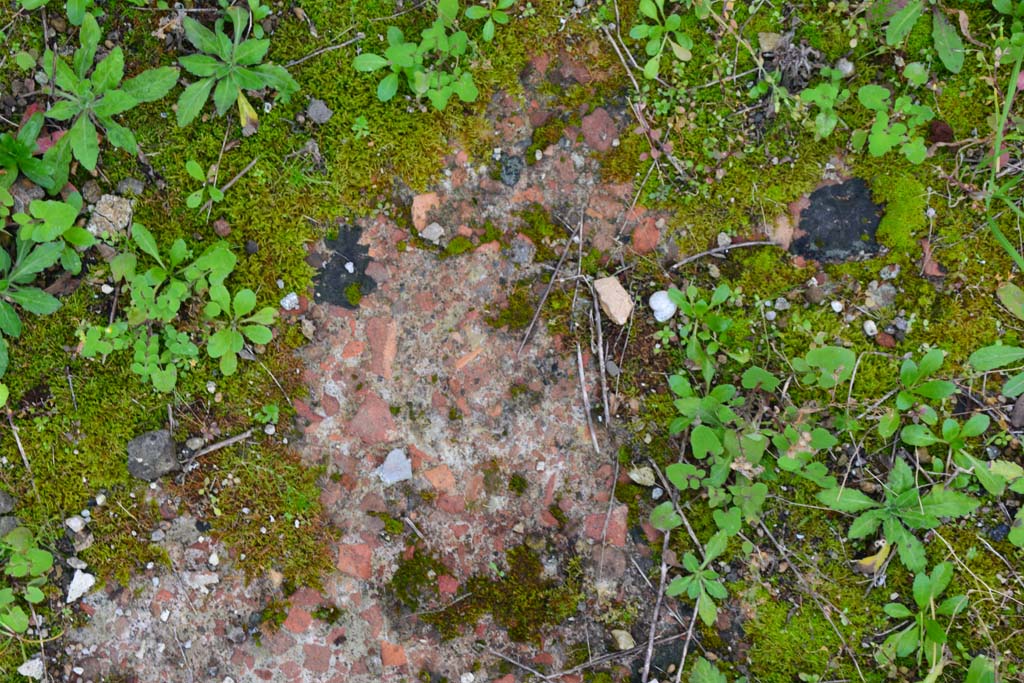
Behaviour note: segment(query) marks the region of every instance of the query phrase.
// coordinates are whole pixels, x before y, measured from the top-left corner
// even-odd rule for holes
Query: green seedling
[[[705,545],[702,563],[690,552],[685,553],[682,560],[683,568],[689,573],[685,576],[674,578],[666,588],[666,594],[675,597],[685,594],[694,601],[697,612],[704,624],[711,627],[717,619],[717,605],[715,600],[723,600],[728,597],[728,593],[721,581],[718,573],[710,568],[711,563],[725,551],[729,538],[721,531],[711,537]]]
[[[869,131],[855,131],[852,142],[855,149],[861,149],[867,141],[869,153],[875,157],[881,157],[897,147],[907,160],[914,164],[921,164],[927,156],[927,147],[923,138],[919,131],[920,127],[932,120],[935,115],[931,108],[914,102],[909,96],[903,95],[896,97],[894,104],[890,105],[891,93],[886,87],[869,84],[860,88],[857,93],[857,98],[864,107],[875,112],[875,118]]]
[[[248,28],[256,39],[260,39],[264,38],[265,32],[260,22],[267,18],[271,14],[271,9],[269,6],[262,4],[261,0],[246,0],[250,15],[249,24]],[[219,0],[220,8],[225,11],[231,6],[233,0]]]
[[[816,105],[818,112],[814,119],[815,138],[819,140],[830,136],[840,121],[836,107],[846,101],[851,94],[849,89],[843,86],[843,74],[836,69],[826,68],[821,70],[821,74],[828,80],[813,87],[803,90],[799,96],[801,102]]]
[[[903,460],[897,458],[890,472],[885,488],[884,501],[880,503],[856,489],[842,487],[824,490],[817,494],[818,501],[834,510],[857,515],[850,527],[848,534],[851,539],[863,538],[876,532],[880,525],[886,541],[897,547],[900,560],[910,570],[916,572],[924,571],[926,563],[925,548],[919,539],[912,533],[911,529],[931,529],[937,527],[942,517],[960,517],[970,513],[979,505],[978,501],[964,494],[937,486],[932,487],[927,494],[922,496],[910,466]]]
[[[258,115],[243,92],[267,89],[275,90],[281,102],[287,102],[300,87],[284,67],[271,63],[262,63],[270,46],[269,39],[245,38],[251,15],[248,10],[238,7],[228,7],[224,17],[218,18],[212,31],[188,16],[182,21],[186,38],[199,53],[180,58],[179,62],[184,69],[200,79],[185,88],[178,99],[177,122],[180,127],[186,126],[197,117],[212,94],[216,114],[221,117],[236,103],[243,133],[253,134],[258,127]],[[231,38],[224,31],[225,18],[231,23],[233,30]]]
[[[948,586],[954,574],[953,565],[946,561],[935,566],[930,575],[923,572],[915,574],[912,592],[916,611],[894,601],[887,604],[882,609],[893,619],[912,619],[911,624],[888,637],[882,647],[882,651],[894,652],[897,657],[908,657],[916,654],[919,666],[923,658],[928,663],[931,675],[941,672],[947,660],[944,654],[948,624],[944,627],[939,620],[940,616],[952,618],[967,608],[968,600],[965,595],[956,595],[939,602],[939,598]]]
[[[717,336],[732,328],[733,320],[716,312],[732,295],[731,289],[724,282],[713,291],[709,300],[703,298],[699,289],[692,285],[687,288],[685,293],[673,287],[668,290],[668,297],[678,308],[682,315],[682,320],[674,330],[669,327],[664,328],[655,335],[663,344],[675,338],[685,345],[687,358],[698,365],[705,383],[709,386],[716,370],[715,355],[723,348]]]
[[[896,396],[895,409],[890,408],[881,418],[878,425],[878,433],[887,440],[898,430],[902,420],[901,415],[916,406],[919,418],[928,425],[937,425],[938,416],[934,408],[925,401],[941,401],[956,393],[956,385],[946,380],[930,379],[940,368],[946,355],[941,349],[931,349],[917,362],[908,358],[902,364],[900,370],[900,388]]]
[[[217,203],[223,200],[225,193],[212,182],[208,173],[204,173],[202,168],[195,160],[190,160],[186,162],[186,170],[189,176],[198,181],[204,183],[201,188],[189,194],[186,200],[186,204],[189,208],[196,209],[202,206],[204,198],[208,198],[210,202]]]
[[[55,186],[56,174],[53,157],[41,156],[37,154],[37,139],[44,124],[44,115],[38,111],[26,121],[15,136],[5,132],[0,135],[0,167],[4,172],[0,174],[0,186],[8,188],[17,180],[19,173],[52,194],[59,188]]]
[[[18,237],[22,240],[35,243],[58,243],[62,248],[60,259],[62,267],[67,271],[76,275],[81,272],[82,262],[78,251],[92,246],[95,242],[94,236],[84,228],[74,225],[84,203],[80,194],[72,193],[66,201],[34,200],[29,204],[29,214],[20,213],[14,214],[12,218],[19,226]]]
[[[824,389],[836,390],[838,386],[850,379],[856,364],[856,355],[852,350],[835,346],[824,346],[810,350],[803,358],[796,358],[792,360],[793,368],[803,375],[801,381],[804,385],[815,386]]]
[[[204,309],[204,315],[208,320],[215,321],[221,318],[227,319],[224,326],[208,338],[207,351],[211,358],[220,359],[220,370],[225,375],[231,375],[237,370],[237,355],[243,348],[246,341],[261,345],[269,343],[272,338],[272,332],[269,326],[276,320],[277,312],[274,307],[264,307],[254,313],[257,301],[255,292],[249,289],[241,289],[232,299],[226,287],[222,285],[215,285],[210,288],[209,295],[210,301]]]
[[[53,554],[38,547],[36,540],[30,531],[23,527],[17,527],[0,539],[0,564],[3,568],[3,581],[0,585],[0,640],[26,633],[29,626],[29,614],[35,606],[45,601],[43,589],[53,564]]]
[[[629,34],[632,39],[645,41],[645,52],[648,58],[643,68],[645,78],[652,80],[659,78],[662,57],[667,47],[677,61],[688,62],[692,57],[693,40],[680,30],[683,18],[677,13],[667,14],[665,8],[665,0],[641,0],[638,10],[644,21],[633,26]],[[707,10],[705,2],[696,2],[698,18],[706,18]],[[690,0],[687,4],[691,6],[695,4]]]
[[[64,249],[62,244],[54,242],[39,244],[20,239],[15,239],[15,256],[13,260],[5,249],[0,248],[0,333],[0,378],[6,373],[9,361],[8,345],[5,337],[18,338],[22,331],[22,322],[15,306],[26,312],[36,315],[49,315],[59,309],[61,304],[56,298],[39,288],[31,286],[38,274],[57,263]]]
[[[964,44],[957,30],[945,15],[937,0],[908,0],[899,3],[895,0],[888,0],[882,6],[892,6],[899,9],[890,18],[885,30],[885,43],[891,47],[899,47],[906,41],[911,31],[924,14],[929,5],[933,10],[929,13],[932,25],[932,43],[940,60],[949,71],[955,74],[959,73],[963,66],[965,54]],[[1006,1],[995,0],[994,4],[1008,5]]]
[[[468,19],[477,20],[486,20],[482,30],[482,36],[485,42],[491,42],[495,36],[496,25],[505,25],[509,23],[510,17],[506,11],[514,5],[515,0],[489,0],[486,4],[470,6],[465,11],[465,15]]]
[[[99,154],[99,129],[111,144],[134,155],[137,151],[137,141],[131,130],[117,123],[113,118],[143,103],[158,100],[168,93],[177,81],[178,69],[169,66],[148,70],[133,78],[124,80],[125,57],[121,47],[115,47],[94,67],[94,60],[101,37],[100,29],[92,14],[86,14],[79,34],[80,46],[74,53],[71,65],[47,50],[43,58],[43,67],[46,77],[54,83],[56,101],[46,113],[46,117],[54,120],[71,122],[67,133],[56,143],[56,147],[67,147],[86,170],[95,170]]]

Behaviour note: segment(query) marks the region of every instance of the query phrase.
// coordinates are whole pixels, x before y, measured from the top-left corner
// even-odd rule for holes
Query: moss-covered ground
[[[723,262],[702,259],[673,272],[653,258],[634,260],[628,275],[642,300],[655,290],[691,282],[707,290],[727,281],[735,293],[722,311],[733,322],[715,359],[716,382],[740,385],[744,368],[753,362],[791,382],[772,396],[749,392],[740,418],[757,429],[782,430],[786,407],[803,408],[841,443],[818,457],[841,480],[856,466],[856,485],[876,495],[894,459],[944,459],[877,434],[876,426],[898,385],[901,360],[935,347],[948,352],[940,374],[972,387],[972,400],[999,416],[1007,404],[966,365],[971,352],[998,339],[1016,344],[1022,323],[997,302],[994,287],[1015,277],[1012,261],[984,227],[984,157],[992,143],[993,115],[1005,95],[1008,64],[995,65],[991,46],[1013,27],[985,2],[947,2],[972,29],[962,70],[953,75],[934,52],[928,14],[895,46],[883,45],[884,23],[861,3],[804,1],[789,4],[711,3],[716,21],[701,19],[683,3],[667,3],[693,42],[688,63],[663,57],[661,79],[633,82],[621,73],[595,86],[541,87],[573,113],[535,129],[525,160],[562,139],[565,128],[595,106],[642,102],[651,131],[627,121],[618,146],[603,158],[603,179],[635,182],[641,205],[670,215],[662,239],[683,255],[705,251],[724,233],[736,239],[758,238],[831,171],[865,180],[886,212],[877,233],[883,256],[839,264],[801,264],[776,248],[737,249]],[[533,1],[481,49],[475,70],[482,97],[474,104],[452,103],[443,113],[411,100],[379,102],[375,78],[350,67],[356,48],[379,52],[388,23],[415,34],[430,18],[424,9],[395,13],[395,2],[306,0],[299,15],[281,11],[268,58],[289,67],[302,89],[287,104],[266,96],[258,134],[242,138],[235,118],[205,115],[186,129],[176,128],[170,98],[127,111],[121,122],[136,132],[145,162],[104,145],[96,181],[109,190],[126,178],[146,178],[150,186],[135,204],[135,220],[150,228],[162,250],[181,237],[196,251],[217,239],[213,221],[226,220],[238,265],[228,284],[251,288],[265,306],[311,286],[306,246],[354,215],[382,212],[406,222],[406,190],[423,191],[436,179],[453,142],[480,161],[490,154],[486,105],[498,91],[523,95],[519,76],[538,45],[586,45],[596,68],[622,68],[599,25],[621,18],[623,36],[637,21],[638,2],[594,3],[581,13],[556,0]],[[91,361],[77,353],[83,326],[105,322],[117,300],[100,294],[110,268],[97,259],[54,314],[32,319],[11,346],[6,422],[18,428],[20,447],[5,424],[0,449],[0,487],[17,498],[16,516],[52,548],[64,533],[63,519],[88,507],[96,543],[82,555],[104,580],[125,582],[132,572],[164,557],[147,539],[159,515],[126,471],[125,443],[174,419],[179,442],[196,435],[223,438],[257,425],[248,443],[211,453],[174,488],[185,511],[207,520],[252,577],[274,568],[291,587],[316,586],[331,564],[325,548],[333,533],[319,502],[320,467],[290,450],[291,399],[301,397],[300,362],[293,352],[306,341],[294,325],[279,323],[275,341],[228,377],[205,354],[180,378],[172,395],[154,392],[132,374],[128,351]],[[877,648],[897,623],[881,611],[894,594],[906,605],[914,575],[892,560],[881,587],[851,570],[851,560],[873,553],[873,538],[849,540],[849,519],[821,508],[817,486],[787,473],[765,477],[768,493],[758,519],[750,519],[719,561],[739,628],[699,627],[697,636],[727,674],[757,681],[918,679],[927,673],[912,656],[886,662]],[[973,514],[918,533],[926,542],[929,567],[948,560],[957,568],[948,594],[965,593],[970,607],[949,624],[942,680],[961,680],[970,659],[981,652],[1000,662],[1002,680],[1013,680],[1024,671],[1020,587],[1023,552],[996,531],[1021,504],[1019,493],[995,500],[973,482],[965,490],[984,504]],[[852,147],[852,133],[870,128],[873,116],[852,96],[836,108],[839,124],[831,137],[819,140],[798,90],[818,82],[818,68],[844,57],[856,67],[843,88],[880,84],[930,107],[961,145],[935,145],[923,164],[913,164],[895,151],[880,158]],[[543,579],[533,550],[510,549],[507,566],[468,581],[469,598],[424,620],[449,637],[488,614],[517,641],[537,642],[543,629],[572,615],[586,589],[576,559],[567,559],[560,582]],[[621,463],[674,463],[681,445],[666,429],[677,413],[664,375],[696,370],[681,344],[654,340],[659,327],[637,316],[619,384],[634,442]],[[106,27],[119,26],[129,74],[174,62],[175,53],[153,36],[164,15],[115,1],[104,4]],[[0,9],[0,93],[24,73],[14,55],[43,52],[41,16]],[[859,358],[855,376],[833,392],[804,381],[792,362],[822,344],[847,347]],[[893,349],[863,333],[865,290],[894,264],[900,266],[892,307],[871,313],[882,327],[898,318],[908,323]],[[407,609],[416,609],[444,565],[419,553],[398,570],[391,589]],[[216,170],[219,185],[241,174],[210,214],[187,208],[183,199],[198,186],[184,168],[189,159]],[[562,246],[548,209],[537,205],[518,216],[540,262],[557,261]],[[506,309],[489,313],[494,326],[521,329],[530,324],[542,286],[524,281],[512,284]],[[679,496],[697,537],[705,541],[718,528],[704,491]],[[1020,445],[998,420],[973,449],[996,446],[1000,459],[1020,464]],[[556,288],[548,298],[547,319],[556,333],[574,329],[573,299]],[[627,483],[615,491],[635,526],[651,513],[647,488]],[[796,75],[786,88],[762,90],[755,54],[773,71],[796,59]],[[606,276],[618,265],[590,251],[579,272]],[[275,435],[265,434],[254,418],[271,402],[281,413]],[[335,114],[321,125],[304,115],[310,97],[320,98]],[[906,80],[902,64],[923,63],[931,76],[923,87]],[[993,216],[1016,245],[1021,235],[1013,210]],[[678,167],[651,158],[651,140],[669,142]],[[829,285],[825,302],[804,303],[811,277]],[[0,648],[0,669],[9,669],[23,654],[9,642]],[[474,246],[465,236],[449,242],[442,256],[457,258]],[[951,399],[936,406],[943,417],[980,407]],[[762,49],[762,43],[784,35],[807,50]],[[59,52],[74,45],[74,30],[48,36]],[[679,556],[699,549],[681,532],[670,547]],[[763,303],[783,297],[791,304],[769,320]],[[920,468],[921,485],[944,481],[942,472]],[[503,488],[522,494],[527,480],[514,474]],[[643,45],[626,37],[625,45],[642,60]],[[362,35],[352,46],[310,53]],[[90,176],[80,168],[71,178],[79,188]],[[848,320],[828,304],[841,301]],[[363,293],[345,292],[354,307]]]

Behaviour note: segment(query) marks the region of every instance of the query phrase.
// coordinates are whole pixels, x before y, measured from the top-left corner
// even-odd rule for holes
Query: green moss
[[[557,502],[550,505],[547,510],[556,521],[559,529],[563,529],[568,522],[568,518],[564,511],[559,506]]]
[[[545,262],[557,260],[558,256],[551,245],[553,241],[564,235],[564,231],[554,224],[548,211],[541,204],[534,204],[519,212],[518,216],[523,220],[519,231],[531,240],[536,250],[534,258],[534,262]]]
[[[447,573],[447,569],[441,562],[417,546],[411,559],[401,561],[397,570],[388,583],[388,589],[393,594],[407,607],[412,610],[417,610],[422,602],[436,599],[438,595],[437,578]]]
[[[442,256],[446,258],[457,256],[472,250],[474,246],[473,242],[467,237],[463,235],[456,235],[445,247]]]
[[[567,563],[564,580],[560,582],[542,577],[543,567],[537,555],[525,546],[518,546],[506,552],[507,572],[497,580],[486,575],[473,576],[466,584],[467,597],[441,611],[425,615],[424,620],[437,628],[444,638],[455,637],[462,628],[477,623],[484,614],[490,613],[495,622],[507,630],[510,639],[516,642],[539,643],[544,627],[560,623],[575,613],[582,596],[582,565],[577,557]]]
[[[536,154],[538,151],[542,152],[550,146],[558,142],[562,137],[565,126],[563,122],[556,118],[533,130],[530,146],[526,149],[525,160],[528,165],[536,163]]]
[[[358,306],[361,301],[363,295],[361,289],[360,284],[356,282],[352,282],[344,289],[344,295],[347,302],[354,307]]]
[[[524,495],[528,487],[528,481],[523,475],[516,473],[509,478],[508,485],[508,490],[514,493],[518,497]]]
[[[508,305],[497,313],[486,318],[487,323],[496,328],[507,328],[511,330],[525,329],[530,323],[535,313],[535,306],[532,301],[531,290],[532,280],[523,280],[516,283],[508,297]]]
[[[404,524],[401,520],[397,519],[386,513],[370,511],[368,514],[381,520],[384,524],[384,531],[388,534],[395,537],[403,535],[404,529]]]
[[[311,614],[314,618],[326,624],[332,625],[338,623],[346,614],[346,610],[340,608],[333,604],[325,603],[313,610]]]
[[[878,226],[877,238],[880,243],[902,254],[914,253],[918,250],[917,240],[927,235],[927,221],[925,213],[927,206],[927,190],[916,178],[909,176],[880,175],[872,180],[872,194],[875,202],[885,202],[885,213]]]

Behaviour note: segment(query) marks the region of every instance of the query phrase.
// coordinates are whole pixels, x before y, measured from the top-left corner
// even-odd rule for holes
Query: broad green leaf
[[[248,315],[255,307],[256,303],[256,296],[252,289],[245,288],[237,292],[234,298],[233,305],[233,312],[236,317],[240,317]]]
[[[59,260],[64,245],[57,243],[45,243],[34,247],[26,256],[18,261],[10,272],[9,279],[13,282],[29,282],[34,275],[55,264]]]
[[[883,606],[883,611],[889,616],[893,618],[902,619],[908,618],[912,616],[912,612],[902,604],[896,603],[889,603]]]
[[[723,451],[723,447],[718,437],[712,429],[705,425],[697,425],[692,431],[690,437],[691,450],[694,457],[700,459],[706,458],[709,453],[716,455],[720,455]]]
[[[923,0],[909,0],[905,6],[892,16],[887,26],[885,37],[887,46],[897,46],[903,42],[923,13],[924,7]]]
[[[193,121],[201,111],[207,100],[215,82],[213,78],[204,78],[186,87],[179,97],[177,104],[176,120],[179,127],[184,127]]]
[[[1024,373],[1019,373],[1006,381],[1003,386],[1002,392],[1006,397],[1015,398],[1024,392]]]
[[[923,425],[908,425],[901,431],[901,438],[903,442],[909,445],[926,447],[940,442],[940,439],[927,427]]]
[[[957,74],[961,71],[964,61],[965,50],[963,42],[958,32],[945,16],[943,12],[939,7],[934,7],[933,12],[933,26],[932,33],[934,45],[939,57],[943,64],[950,72]]]
[[[978,507],[979,501],[964,494],[937,486],[921,499],[920,509],[923,513],[935,517],[958,517],[968,514]]]
[[[712,663],[703,657],[699,657],[689,676],[689,683],[728,683],[727,677]]]
[[[475,20],[479,20],[489,16],[490,13],[488,9],[482,6],[476,5],[468,7],[465,11],[465,16],[470,19]]]
[[[240,91],[238,85],[229,77],[218,81],[214,90],[213,99],[216,112],[219,116],[225,114],[235,103]]]
[[[705,566],[724,552],[728,544],[728,535],[721,531],[719,531],[710,538],[705,545],[705,555],[704,564]]]
[[[901,419],[899,412],[892,408],[889,408],[879,421],[878,430],[880,436],[884,439],[888,440],[896,432],[900,425]]]
[[[235,60],[237,64],[248,66],[256,65],[262,61],[268,51],[270,43],[269,39],[250,39],[243,42],[235,48]]]
[[[880,85],[869,84],[861,87],[857,92],[857,96],[862,105],[871,110],[876,111],[887,111],[889,107],[890,91]]]
[[[141,224],[135,222],[131,228],[131,235],[133,240],[142,251],[150,256],[162,267],[165,266],[160,256],[156,241],[151,232]]]
[[[262,325],[244,325],[239,328],[245,337],[255,344],[259,344],[264,345],[269,343],[273,338],[273,333],[269,328]]]
[[[998,298],[1008,311],[1020,320],[1024,320],[1024,290],[1012,283],[1007,282],[1000,285],[996,291]]]
[[[697,603],[697,610],[701,620],[706,626],[711,627],[715,624],[717,617],[717,608],[715,604],[708,594],[702,589],[700,592]]]
[[[96,66],[90,78],[96,92],[102,93],[117,87],[124,75],[124,55],[121,47],[114,47]]]
[[[215,358],[219,358],[230,352],[232,347],[232,332],[229,328],[217,332],[210,337],[207,346],[207,351],[210,357]]]
[[[273,324],[277,318],[277,310],[272,307],[264,307],[244,320],[244,322],[270,326]]]
[[[875,532],[882,520],[884,512],[880,510],[868,510],[856,518],[852,523],[848,532],[849,538],[854,539],[864,538]]]
[[[20,336],[22,329],[21,321],[14,308],[6,301],[0,300],[0,332],[7,336],[15,338]]]
[[[137,142],[133,132],[129,128],[120,125],[108,119],[103,121],[104,127],[106,131],[108,139],[113,146],[133,154],[137,154]]]
[[[991,345],[978,350],[971,354],[968,360],[969,364],[976,370],[984,372],[1015,364],[1024,358],[1024,348],[1004,345]]]
[[[908,81],[917,86],[923,85],[928,82],[929,73],[927,68],[922,62],[912,62],[904,66],[903,75]]]
[[[78,117],[66,136],[74,157],[89,171],[95,170],[98,159],[99,149],[98,135],[94,125],[87,114]]]
[[[756,366],[751,366],[743,373],[741,383],[744,388],[749,390],[760,388],[769,393],[774,392],[780,383],[780,380],[763,368]]]
[[[916,483],[913,471],[909,465],[905,460],[897,458],[894,462],[888,477],[887,482],[889,489],[895,494],[901,494],[913,488]]]
[[[236,353],[230,352],[223,355],[220,360],[219,366],[222,373],[226,376],[232,375],[237,369],[238,362]]]
[[[860,512],[879,507],[879,503],[856,489],[842,488],[836,488],[819,492],[816,497],[823,504],[837,511],[851,513]]]
[[[27,311],[37,315],[47,315],[51,314],[60,308],[61,304],[56,298],[40,289],[33,287],[27,287],[6,293],[10,300],[19,305]]]
[[[651,525],[656,529],[663,531],[667,531],[676,528],[682,524],[682,519],[676,512],[672,502],[666,501],[653,509],[650,518]]]
[[[954,572],[953,565],[949,562],[942,562],[934,567],[931,574],[930,598],[935,599],[942,594],[952,579]]]
[[[184,69],[195,76],[204,77],[209,77],[214,75],[216,71],[223,63],[211,56],[204,54],[195,54],[185,56],[180,58],[179,62]]]
[[[27,629],[29,624],[29,620],[28,616],[21,607],[16,605],[6,611],[0,613],[0,626],[4,626],[16,633],[24,633]]]
[[[126,93],[139,102],[152,102],[162,98],[176,85],[180,72],[178,68],[167,66],[147,70],[138,75],[123,82],[121,89]]]
[[[218,54],[220,51],[220,44],[215,34],[197,21],[188,16],[183,19],[183,26],[187,40],[198,50],[210,54]]]
[[[397,92],[399,84],[399,78],[397,73],[391,73],[385,77],[378,83],[377,92],[378,100],[382,102],[388,102],[394,97]]]

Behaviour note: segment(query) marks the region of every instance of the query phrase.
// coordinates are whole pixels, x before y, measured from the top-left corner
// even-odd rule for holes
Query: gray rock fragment
[[[176,455],[175,444],[168,430],[156,430],[141,435],[130,441],[127,446],[128,456],[128,468],[130,475],[143,480],[152,482],[167,474],[181,469]]]

